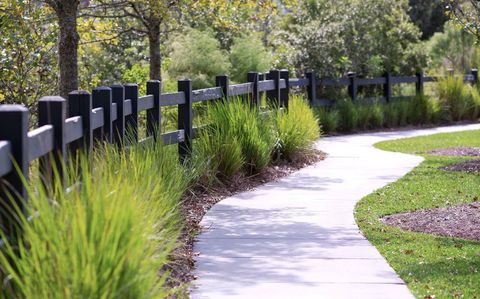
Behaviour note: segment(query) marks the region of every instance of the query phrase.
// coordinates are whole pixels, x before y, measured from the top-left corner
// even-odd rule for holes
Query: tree
[[[30,108],[34,108],[33,104],[40,96],[56,92],[57,81],[56,74],[57,70],[56,57],[56,25],[49,20],[53,17],[49,10],[32,0],[19,1],[15,0],[3,0],[0,6],[0,26],[2,33],[0,40],[0,103],[20,103]]]
[[[59,30],[58,47],[58,61],[60,73],[59,84],[59,92],[62,97],[67,97],[70,92],[78,89],[78,58],[79,36],[77,29],[77,19],[80,2],[79,0],[44,0],[46,4],[52,8],[56,13]]]
[[[407,0],[385,0],[380,2],[376,0],[347,0],[340,2],[332,0],[306,0],[289,16],[283,25],[284,31],[278,35],[279,40],[287,41],[293,49],[290,60],[298,70],[315,69],[323,76],[342,76],[348,71],[354,71],[363,76],[373,76],[380,75],[386,71],[394,73],[413,73],[417,70],[424,67],[426,63],[426,57],[419,45],[420,31],[411,21],[407,13],[408,5]]]
[[[448,19],[445,9],[445,5],[444,0],[424,0],[420,1],[416,0],[409,0],[410,10],[408,12],[413,22],[419,27],[422,32],[422,39],[424,40],[428,39],[436,32],[440,32],[443,30],[443,26]]]
[[[286,0],[282,1],[268,0],[255,1],[251,0],[123,0],[93,0],[88,12],[84,13],[83,16],[115,19],[129,17],[136,21],[124,30],[137,32],[148,38],[150,73],[150,79],[161,80],[162,49],[162,43],[166,41],[169,33],[182,27],[183,21],[195,28],[205,29],[210,28],[214,30],[222,44],[229,46],[234,36],[238,36],[242,32],[241,28],[246,28],[245,24],[254,23],[265,19],[277,10],[280,2],[290,6],[297,0]],[[222,33],[227,33],[228,38],[222,38]]]
[[[475,36],[478,42],[480,39],[480,1],[476,0],[446,0],[447,6],[447,10],[452,20],[453,20],[462,26],[466,31]]]

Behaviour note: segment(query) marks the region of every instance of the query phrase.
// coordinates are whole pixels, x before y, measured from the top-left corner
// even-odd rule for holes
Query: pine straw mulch
[[[446,171],[461,171],[469,173],[480,173],[480,160],[471,160],[469,161],[468,161],[452,164],[445,167],[439,168]]]
[[[196,190],[185,195],[182,201],[182,213],[184,217],[184,227],[178,242],[180,244],[173,253],[172,258],[172,262],[161,272],[168,271],[171,273],[166,283],[168,287],[173,289],[177,293],[170,298],[188,298],[188,284],[194,280],[195,278],[192,272],[195,266],[194,257],[198,254],[193,251],[193,246],[196,235],[201,231],[200,222],[207,211],[217,203],[222,200],[237,193],[251,190],[265,183],[275,181],[308,166],[323,160],[327,157],[323,152],[315,150],[308,154],[295,157],[290,161],[280,161],[268,167],[258,175],[252,176],[239,175],[233,179],[227,184],[213,188]]]
[[[451,147],[453,148],[437,149],[428,152],[426,153],[432,155],[445,156],[470,156],[472,157],[476,156],[480,156],[480,148],[476,147]]]
[[[442,236],[452,237],[478,241],[480,241],[480,201],[476,202],[443,208],[428,209],[386,216],[381,219],[385,224],[398,227],[410,231],[427,233]]]

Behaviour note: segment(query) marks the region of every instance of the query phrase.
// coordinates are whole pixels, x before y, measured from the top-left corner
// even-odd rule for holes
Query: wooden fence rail
[[[429,77],[419,73],[415,76],[402,76],[396,77],[389,74],[378,78],[358,78],[354,73],[350,73],[347,78],[335,79],[318,79],[314,72],[307,72],[304,78],[290,78],[288,71],[273,70],[264,75],[254,71],[247,74],[247,83],[231,85],[226,75],[216,77],[216,87],[198,90],[192,90],[192,80],[183,80],[178,82],[178,93],[161,93],[161,81],[147,81],[146,95],[140,97],[137,84],[116,85],[94,89],[91,94],[85,91],[73,91],[66,100],[58,96],[41,98],[38,103],[38,129],[28,132],[29,110],[19,105],[0,105],[0,200],[7,204],[8,194],[13,194],[19,207],[27,197],[24,179],[28,180],[30,162],[39,158],[40,175],[47,183],[53,180],[53,174],[56,170],[61,180],[64,176],[61,166],[80,151],[90,154],[95,143],[100,141],[114,144],[120,148],[127,146],[132,142],[145,142],[139,139],[139,113],[146,111],[146,137],[156,142],[160,141],[167,145],[177,144],[180,161],[187,159],[192,149],[192,142],[201,128],[193,128],[193,103],[202,102],[238,96],[247,96],[252,106],[258,108],[263,93],[268,101],[278,107],[288,108],[288,101],[291,88],[304,88],[311,106],[330,105],[331,101],[317,99],[317,90],[318,86],[339,87],[347,87],[352,100],[356,101],[358,97],[358,86],[383,85],[383,100],[387,102],[392,100],[392,85],[406,83],[416,84],[417,93],[422,92],[424,83],[438,81],[439,77]],[[178,111],[178,119],[177,130],[160,134],[162,116],[161,107],[176,106]],[[478,71],[473,69],[471,74],[465,75],[463,79],[467,82],[478,83]],[[4,215],[1,219],[2,230],[9,231],[9,218]]]

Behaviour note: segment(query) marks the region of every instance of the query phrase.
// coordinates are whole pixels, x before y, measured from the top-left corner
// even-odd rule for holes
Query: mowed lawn
[[[427,155],[427,151],[434,149],[463,146],[472,147],[480,147],[480,131],[470,131],[466,132],[441,134],[377,143],[376,147],[384,150],[418,154],[425,157],[425,161],[417,168],[398,181],[374,192],[360,201],[356,209],[356,219],[363,233],[377,248],[406,283],[417,298],[480,298],[480,242],[405,231],[381,223],[380,218],[386,215],[428,208],[445,207],[458,204],[480,201],[480,174],[471,174],[464,172],[447,172],[438,168],[454,163],[465,161],[473,157],[446,157]],[[390,294],[391,298],[395,298],[395,294]]]

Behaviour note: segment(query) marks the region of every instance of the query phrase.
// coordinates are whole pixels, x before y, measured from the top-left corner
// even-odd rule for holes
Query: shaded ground
[[[381,220],[386,224],[393,226],[399,227],[403,229],[417,232],[421,232],[450,237],[454,237],[471,240],[480,241],[480,202],[453,206],[445,208],[427,209],[408,213],[404,213],[386,216]]]
[[[459,163],[452,164],[441,168],[442,170],[451,171],[462,171],[470,173],[480,173],[480,160],[470,160],[472,161],[467,161]]]
[[[199,224],[206,212],[214,205],[223,199],[231,196],[237,193],[247,191],[265,183],[277,180],[303,168],[325,159],[326,155],[319,151],[315,151],[310,154],[296,157],[291,162],[282,161],[268,167],[261,173],[257,175],[249,177],[242,175],[235,177],[230,184],[206,190],[196,190],[184,196],[182,210],[182,212],[185,218],[184,229],[179,240],[180,246],[174,251],[173,261],[165,271],[171,271],[170,279],[166,282],[170,287],[177,288],[188,287],[187,284],[196,278],[192,274],[195,265],[194,260],[193,244],[196,234],[200,232],[201,228]],[[188,298],[187,289],[183,289],[176,295],[171,298]]]
[[[480,148],[476,147],[452,147],[454,148],[437,149],[426,152],[431,155],[448,156],[480,156]]]

